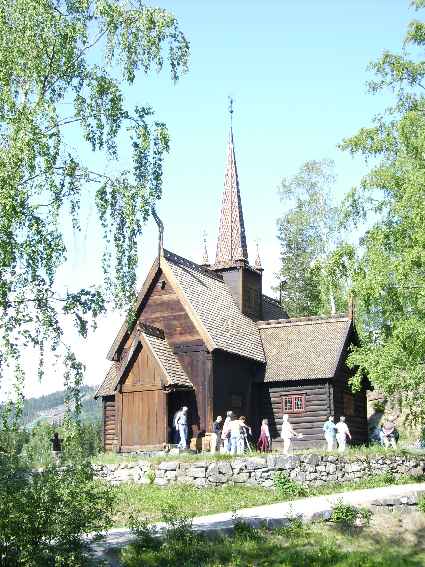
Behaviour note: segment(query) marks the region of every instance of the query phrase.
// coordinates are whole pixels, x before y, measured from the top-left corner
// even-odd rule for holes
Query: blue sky
[[[165,226],[165,247],[199,262],[201,258],[201,233],[207,230],[210,259],[214,256],[223,181],[229,123],[227,109],[229,93],[235,100],[234,128],[236,151],[250,257],[254,260],[255,240],[259,239],[265,274],[265,289],[268,293],[278,266],[279,247],[276,238],[276,220],[283,210],[276,189],[281,178],[293,174],[305,160],[327,158],[335,160],[338,180],[334,195],[337,199],[358,182],[365,170],[364,163],[338,151],[337,143],[370,123],[373,116],[392,100],[389,95],[372,96],[366,92],[367,65],[385,49],[399,51],[408,21],[415,15],[407,0],[177,0],[159,0],[159,4],[175,13],[191,46],[190,71],[174,86],[166,73],[138,77],[131,89],[124,89],[129,104],[152,104],[158,118],[166,122],[171,134],[171,152],[166,161],[163,199],[158,209]],[[83,232],[70,238],[69,262],[60,273],[61,285],[76,286],[97,282],[100,273],[94,268],[100,249],[100,233],[94,224],[95,208],[84,207]],[[121,314],[113,313],[102,319],[98,330],[86,341],[71,337],[75,349],[87,366],[86,382],[93,385],[100,382],[108,365],[105,355],[120,324]],[[138,276],[141,282],[156,254],[156,226],[149,220],[141,245],[143,254]],[[38,395],[62,388],[61,372],[50,370],[41,385],[31,373],[27,382],[27,396]]]

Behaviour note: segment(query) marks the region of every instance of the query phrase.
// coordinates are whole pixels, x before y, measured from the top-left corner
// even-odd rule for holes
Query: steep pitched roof
[[[286,319],[289,317],[284,309],[283,309],[278,300],[272,298],[268,296],[263,294],[262,299],[262,303],[263,317],[264,321],[280,319]]]
[[[105,396],[114,394],[118,384],[125,373],[133,358],[133,355],[138,353],[142,348],[147,348],[162,370],[166,380],[165,389],[174,387],[181,388],[193,388],[193,384],[188,377],[164,336],[163,330],[147,325],[141,325],[138,333],[124,360],[120,363],[113,363],[108,372],[103,382],[97,391],[94,397]]]
[[[345,345],[352,322],[350,318],[343,316],[335,316],[327,318],[316,317],[270,321],[262,321],[257,323],[261,336],[267,360],[265,374],[265,381],[299,380],[325,378],[330,378],[334,376]]]
[[[264,353],[259,333],[256,324],[249,318],[241,313],[231,294],[230,290],[219,275],[168,251],[164,251],[165,266],[164,273],[173,280],[177,289],[180,293],[180,298],[187,309],[192,319],[199,330],[210,350],[218,349],[261,362],[265,361]]]
[[[248,255],[243,215],[236,162],[232,128],[230,131],[227,155],[227,163],[225,175],[224,189],[218,236],[215,264],[217,265],[242,260],[248,260]]]
[[[95,400],[99,397],[114,395],[115,386],[116,382],[116,363],[114,362],[110,367],[103,381],[99,387],[94,395]]]

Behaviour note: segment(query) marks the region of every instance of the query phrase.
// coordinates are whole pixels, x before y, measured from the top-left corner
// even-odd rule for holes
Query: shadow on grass
[[[257,530],[246,527],[236,530],[232,537],[221,537],[209,538],[191,533],[189,537],[168,537],[163,541],[158,541],[151,547],[135,544],[122,551],[120,559],[125,567],[145,566],[150,567],[218,567],[355,567],[423,567],[425,558],[412,548],[397,548],[393,545],[385,545],[383,538],[371,539],[362,534],[361,546],[356,544],[356,539],[352,535],[334,537],[330,528],[296,526],[273,531]]]

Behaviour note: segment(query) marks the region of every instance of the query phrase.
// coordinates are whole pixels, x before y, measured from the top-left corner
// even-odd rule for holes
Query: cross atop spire
[[[217,265],[233,265],[239,261],[248,262],[248,256],[244,223],[235,155],[232,126],[230,130],[227,154],[227,163],[226,167],[222,205],[215,263]],[[231,117],[233,113],[233,102],[230,98],[229,112]]]

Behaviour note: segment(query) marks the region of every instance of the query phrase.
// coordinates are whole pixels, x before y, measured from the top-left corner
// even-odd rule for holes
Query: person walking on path
[[[58,464],[60,461],[60,457],[62,449],[62,441],[59,437],[59,436],[58,432],[54,432],[53,437],[51,440],[52,446],[52,453],[55,464]]]
[[[218,450],[219,446],[219,442],[221,441],[222,425],[222,416],[217,416],[216,420],[213,423],[213,432],[211,436],[210,448],[210,452],[213,454]]]
[[[223,452],[228,454],[229,452],[230,454],[230,424],[232,419],[233,413],[232,411],[227,411],[226,416],[226,418],[224,422],[221,435],[221,439],[223,440]]]
[[[283,441],[283,452],[286,456],[289,452],[290,444],[293,437],[300,437],[300,435],[297,435],[289,421],[289,417],[288,414],[284,414],[283,419],[281,433],[281,437]]]
[[[271,441],[268,423],[268,419],[263,419],[262,421],[259,439],[258,438],[257,447],[258,451],[263,452],[269,452],[271,449]]]
[[[336,438],[338,446],[338,450],[341,454],[345,451],[346,447],[346,441],[348,436],[350,440],[352,439],[351,434],[345,421],[345,417],[341,416],[339,421],[336,425]]]
[[[335,446],[336,436],[336,431],[337,431],[333,416],[329,416],[328,420],[324,423],[323,429],[325,437],[327,444],[327,451],[333,451]]]
[[[176,419],[176,424],[178,429],[179,435],[179,440],[178,447],[182,449],[186,449],[188,440],[188,421],[187,417],[188,407],[184,406],[179,413]]]

